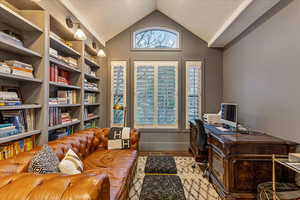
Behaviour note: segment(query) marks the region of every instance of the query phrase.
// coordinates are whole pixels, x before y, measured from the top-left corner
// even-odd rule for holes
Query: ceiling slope
[[[207,42],[210,47],[223,47],[240,34],[256,20],[277,3],[280,0],[59,0],[62,4],[70,10],[103,44],[115,36],[154,11],[158,10],[175,21],[180,24],[199,37]]]

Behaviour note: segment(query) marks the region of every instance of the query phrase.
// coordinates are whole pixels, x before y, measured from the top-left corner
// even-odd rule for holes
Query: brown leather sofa
[[[84,171],[82,174],[74,175],[55,174],[37,175],[32,173],[28,173],[28,166],[35,153],[42,148],[38,147],[29,152],[24,152],[10,159],[6,160],[0,161],[0,200],[97,200],[124,200],[128,199],[130,187],[133,180],[136,169],[138,151],[139,134],[136,129],[131,129],[131,149],[123,150],[107,150],[107,146],[109,129],[87,129],[66,137],[48,143],[59,158],[61,160],[70,148],[81,158],[84,164]]]

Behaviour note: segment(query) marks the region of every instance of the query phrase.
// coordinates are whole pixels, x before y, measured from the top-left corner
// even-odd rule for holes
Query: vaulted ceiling
[[[92,32],[96,33],[99,40],[104,43],[152,12],[158,10],[186,28],[202,39],[208,42],[209,46],[223,46],[239,34],[259,17],[278,2],[280,0],[191,0],[60,0],[62,4],[66,7],[79,19],[87,26],[92,29]],[[238,21],[240,17],[244,21]],[[233,26],[233,30],[228,29]],[[247,13],[250,9],[251,13]]]

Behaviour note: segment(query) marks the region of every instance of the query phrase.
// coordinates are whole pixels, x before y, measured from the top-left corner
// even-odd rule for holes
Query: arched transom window
[[[147,28],[138,30],[133,33],[133,48],[138,49],[178,49],[179,47],[179,32],[174,30],[162,27],[150,27],[152,28]]]

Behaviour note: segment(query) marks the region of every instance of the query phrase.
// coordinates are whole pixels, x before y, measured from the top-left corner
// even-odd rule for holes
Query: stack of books
[[[33,73],[33,69],[32,65],[24,63],[14,60],[8,60],[4,62],[11,68],[11,73],[14,75],[22,76],[30,78],[34,78]]]
[[[89,82],[86,78],[84,81],[84,87],[85,89],[98,90],[98,86],[97,83],[95,83]]]
[[[49,105],[55,105],[72,104],[77,104],[77,95],[76,90],[58,90],[57,93],[57,97],[51,98],[49,98]]]
[[[58,66],[54,64],[51,64],[50,69],[49,67],[50,73],[49,71],[50,75],[50,81],[55,82],[63,83],[69,85],[70,83],[70,76],[69,72],[58,68]]]
[[[94,93],[85,93],[84,96],[84,103],[87,104],[92,104],[96,103],[96,94]]]
[[[97,116],[97,115],[91,112],[89,112],[89,111],[86,107],[84,110],[84,119],[86,120],[92,117]]]
[[[5,63],[4,62],[0,62],[0,72],[2,73],[11,74],[11,70],[9,66]]]
[[[49,127],[54,126],[62,124],[70,123],[70,122],[78,120],[77,118],[72,118],[70,113],[68,112],[62,112],[62,108],[49,108]]]
[[[19,95],[15,92],[0,91],[0,106],[12,106],[21,105],[22,103],[22,102],[18,96]]]
[[[96,72],[92,70],[90,66],[87,65],[86,67],[87,73],[88,74],[92,76],[96,77]]]
[[[1,115],[0,126],[3,126],[4,129],[2,129],[3,131],[1,132],[0,137],[5,137],[30,131],[33,131],[35,127],[35,113],[34,109],[27,109],[25,110],[15,110],[1,111]],[[6,128],[10,126],[9,130],[5,131],[5,127]],[[14,132],[13,130],[13,126],[15,130]]]
[[[5,123],[7,124],[0,124],[0,138],[7,137],[13,135],[18,134],[18,132],[16,128],[13,124],[9,123]]]
[[[33,149],[34,145],[33,139],[31,138],[24,138],[26,139],[19,140],[14,142],[0,147],[0,160],[4,160],[12,157],[19,154],[19,153],[29,151]]]
[[[72,122],[72,117],[71,119],[70,113],[66,113],[68,112],[64,113],[61,113],[61,118],[62,124],[64,124]]]
[[[54,132],[49,135],[49,141],[57,140],[58,139],[63,137],[68,136],[74,133],[74,127],[72,126],[70,127],[58,129]]]
[[[54,97],[56,98],[49,98],[49,105],[58,105],[65,104],[66,99],[64,98],[60,98]]]

